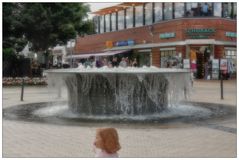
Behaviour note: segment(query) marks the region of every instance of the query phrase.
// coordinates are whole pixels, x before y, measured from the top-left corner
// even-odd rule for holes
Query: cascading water
[[[81,115],[98,116],[102,115],[107,116],[123,115],[126,116],[130,115],[134,116],[143,115],[151,115],[159,113],[168,108],[176,105],[190,93],[191,84],[189,71],[180,69],[161,69],[154,67],[132,68],[131,67],[125,68],[110,68],[104,67],[102,68],[87,68],[65,69],[48,71],[48,84],[58,86],[65,83],[68,91],[68,105],[71,110],[72,111]]]

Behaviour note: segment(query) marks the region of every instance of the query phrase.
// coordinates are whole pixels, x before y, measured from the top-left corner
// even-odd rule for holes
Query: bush
[[[24,84],[27,85],[47,85],[47,79],[45,77],[41,78],[34,78],[24,77]],[[10,77],[4,77],[3,80],[3,86],[17,86],[22,84],[22,78],[20,77],[14,77],[16,78]]]

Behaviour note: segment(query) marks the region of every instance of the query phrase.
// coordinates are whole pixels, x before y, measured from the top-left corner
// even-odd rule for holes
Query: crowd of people
[[[89,58],[88,58],[84,61],[79,62],[83,65],[83,66],[87,68],[87,67],[96,68],[94,67],[98,68],[106,66],[110,68],[117,67],[124,67],[122,68],[131,67],[138,67],[138,63],[136,58],[130,59],[127,57],[122,57],[119,61],[118,57],[113,57],[112,60],[108,59],[105,57],[91,57]]]

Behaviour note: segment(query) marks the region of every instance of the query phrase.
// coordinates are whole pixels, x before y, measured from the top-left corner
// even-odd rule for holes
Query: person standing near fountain
[[[114,128],[99,128],[101,129],[97,129],[96,133],[96,137],[94,143],[94,147],[95,157],[100,158],[117,158],[119,157],[117,151],[120,150],[121,147],[120,147],[118,135],[117,130]]]
[[[121,67],[126,68],[127,67],[127,63],[126,62],[125,57],[122,57],[121,61],[119,65]]]

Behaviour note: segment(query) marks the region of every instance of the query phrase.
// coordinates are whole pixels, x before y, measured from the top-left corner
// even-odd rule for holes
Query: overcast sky
[[[92,12],[94,12],[100,10],[100,9],[112,6],[119,4],[118,2],[106,3],[101,2],[95,3],[97,2],[93,2],[91,3],[87,3],[90,4],[91,13]],[[89,18],[92,18],[93,14],[89,14]]]

